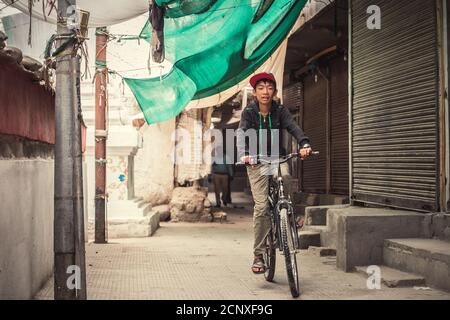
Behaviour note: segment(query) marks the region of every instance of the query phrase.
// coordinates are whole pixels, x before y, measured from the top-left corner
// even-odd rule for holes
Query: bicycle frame
[[[274,239],[277,246],[281,252],[283,244],[280,235],[281,234],[280,219],[280,213],[281,209],[287,209],[289,216],[293,215],[294,211],[291,200],[285,196],[284,191],[284,184],[283,179],[281,173],[281,162],[278,166],[278,177],[271,176],[269,180],[269,201],[271,217],[272,224],[272,228],[274,228]],[[296,247],[298,247],[298,241],[296,241]]]

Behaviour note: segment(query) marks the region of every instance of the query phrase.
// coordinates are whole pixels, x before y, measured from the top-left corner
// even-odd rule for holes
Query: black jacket
[[[286,155],[286,150],[281,146],[282,136],[282,129],[286,129],[297,141],[300,147],[302,147],[306,144],[309,144],[309,138],[304,133],[294,120],[291,114],[287,108],[274,102],[273,102],[270,113],[272,129],[279,129],[279,142],[280,150],[271,150],[271,139],[270,130],[265,130],[269,137],[262,136],[263,142],[267,141],[269,145],[269,153],[272,155]],[[241,115],[241,119],[238,131],[237,132],[237,141],[238,159],[245,155],[253,155],[255,154],[250,154],[249,141],[245,133],[250,129],[255,129],[257,133],[258,149],[258,154],[265,154],[260,149],[260,125],[259,107],[258,103],[254,102],[245,108]],[[267,120],[262,123],[263,129],[268,129],[268,122]]]

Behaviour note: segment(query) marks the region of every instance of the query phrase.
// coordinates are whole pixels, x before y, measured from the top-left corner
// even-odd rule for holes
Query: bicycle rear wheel
[[[266,263],[266,271],[264,275],[267,282],[272,282],[274,277],[276,264],[276,247],[274,241],[273,230],[271,230],[266,238],[266,250],[264,256],[264,260]]]
[[[296,235],[293,234],[294,229],[296,233],[295,225],[292,226],[286,209],[282,209],[280,212],[281,237],[283,253],[285,258],[286,268],[288,281],[290,288],[291,293],[294,298],[298,297],[300,295],[296,256]]]

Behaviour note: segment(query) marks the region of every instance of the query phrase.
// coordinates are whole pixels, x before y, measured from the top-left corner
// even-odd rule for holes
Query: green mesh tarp
[[[160,5],[166,5],[166,14],[164,30],[165,50],[166,59],[173,63],[173,69],[163,77],[140,79],[124,78],[136,98],[148,124],[159,123],[173,118],[181,112],[190,101],[211,96],[230,88],[244,80],[267,60],[286,37],[297,19],[307,0],[206,0],[194,1],[172,0],[155,0]],[[140,36],[150,41],[152,32],[151,27],[147,22]]]

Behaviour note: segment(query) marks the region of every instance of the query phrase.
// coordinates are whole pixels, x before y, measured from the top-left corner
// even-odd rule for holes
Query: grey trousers
[[[269,176],[271,175],[278,176],[277,168],[270,168],[265,165],[257,165],[253,166],[247,166],[247,171],[250,183],[253,199],[255,203],[253,216],[254,228],[254,256],[265,254],[265,240],[269,232],[271,227],[270,208],[268,199],[269,187]],[[285,180],[288,175],[288,165],[282,165],[282,175]]]
[[[230,189],[230,179],[229,175],[225,174],[213,174],[213,181],[216,200],[216,205],[219,206],[221,205],[221,200],[225,206],[228,202],[229,204],[230,197],[229,193],[228,193]],[[222,194],[222,197],[219,196]]]

